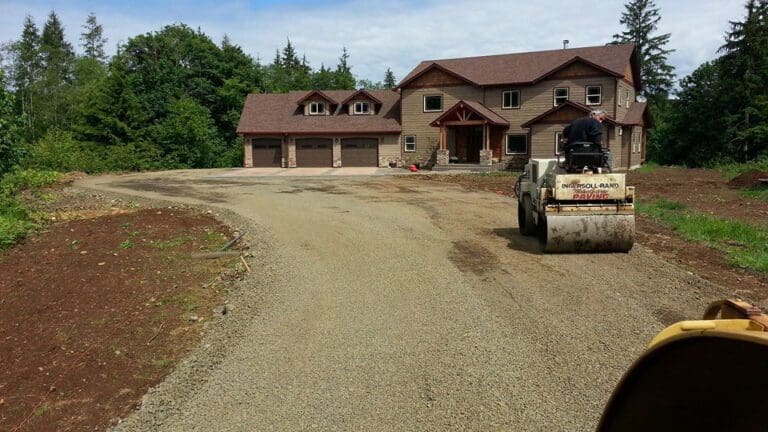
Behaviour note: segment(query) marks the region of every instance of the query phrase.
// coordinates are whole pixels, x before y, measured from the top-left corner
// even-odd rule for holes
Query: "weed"
[[[635,170],[635,172],[640,173],[652,173],[656,171],[660,166],[660,165],[654,162],[647,162]]]
[[[764,187],[755,187],[742,191],[742,196],[751,199],[766,201],[768,201],[768,187],[762,186]]]
[[[187,235],[182,236],[167,240],[163,240],[157,241],[153,243],[148,244],[148,246],[158,249],[163,250],[169,249],[176,248],[184,244],[189,241],[194,240],[194,237]]]
[[[81,242],[80,241],[76,239],[77,240],[74,240],[68,245],[69,249],[73,250],[77,250],[79,247]]]
[[[122,249],[128,249],[133,248],[133,242],[129,239],[126,240],[120,243],[119,247]]]
[[[50,409],[50,405],[46,404],[48,403],[44,403],[39,406],[33,411],[33,414],[38,417],[45,415]]]
[[[723,173],[726,178],[730,180],[746,172],[754,170],[763,171],[768,171],[768,156],[765,156],[757,160],[746,163],[729,163],[716,165],[714,168]]]
[[[162,358],[158,359],[153,359],[151,362],[152,366],[159,369],[164,369],[168,367],[173,363],[171,359],[165,358]]]

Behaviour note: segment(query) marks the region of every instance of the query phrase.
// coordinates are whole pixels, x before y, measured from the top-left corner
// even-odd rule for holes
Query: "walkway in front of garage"
[[[259,177],[297,177],[352,176],[377,176],[400,175],[413,175],[414,173],[402,168],[357,167],[344,167],[340,168],[320,167],[314,168],[304,167],[302,168],[235,168],[225,171],[218,171],[209,177],[226,178]],[[431,171],[422,171],[425,173],[431,173]]]

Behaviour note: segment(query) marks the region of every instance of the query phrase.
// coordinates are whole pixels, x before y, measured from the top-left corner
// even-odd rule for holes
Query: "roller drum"
[[[547,215],[541,232],[544,245],[544,252],[552,253],[589,252],[628,252],[633,246],[635,234],[635,224],[634,215],[617,215]]]

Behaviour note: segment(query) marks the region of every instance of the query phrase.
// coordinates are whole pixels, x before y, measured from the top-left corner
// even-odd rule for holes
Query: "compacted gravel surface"
[[[708,302],[723,297],[728,292],[671,265],[638,244],[629,254],[543,255],[536,240],[519,236],[516,225],[516,203],[511,198],[487,192],[473,192],[450,184],[404,181],[395,177],[222,178],[220,171],[180,171],[90,178],[78,182],[79,187],[153,200],[200,205],[247,232],[254,253],[249,279],[231,294],[229,312],[209,327],[201,346],[160,385],[147,394],[140,409],[117,426],[119,431],[410,430],[593,430],[613,387],[650,340],[663,327],[680,319],[698,317]]]

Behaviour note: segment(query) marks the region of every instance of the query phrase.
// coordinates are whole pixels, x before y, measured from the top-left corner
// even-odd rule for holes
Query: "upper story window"
[[[325,103],[323,102],[310,102],[309,107],[309,114],[312,115],[322,115],[326,113]]]
[[[437,112],[443,110],[443,99],[442,95],[425,95],[423,101],[423,112]]]
[[[602,102],[602,86],[586,86],[586,105],[600,105]]]
[[[557,106],[563,103],[569,99],[569,88],[565,87],[563,88],[555,88],[553,94],[554,94],[553,105]]]
[[[359,101],[358,102],[354,102],[354,108],[353,110],[354,114],[369,114],[370,112],[370,102]]]
[[[628,89],[624,89],[623,93],[624,95],[625,107],[628,108],[629,108],[630,102],[630,92]]]
[[[512,90],[510,91],[504,91],[502,94],[502,108],[507,109],[520,108],[520,90]]]
[[[527,154],[527,135],[518,134],[516,135],[506,135],[506,141],[505,152],[507,155],[512,154]]]

